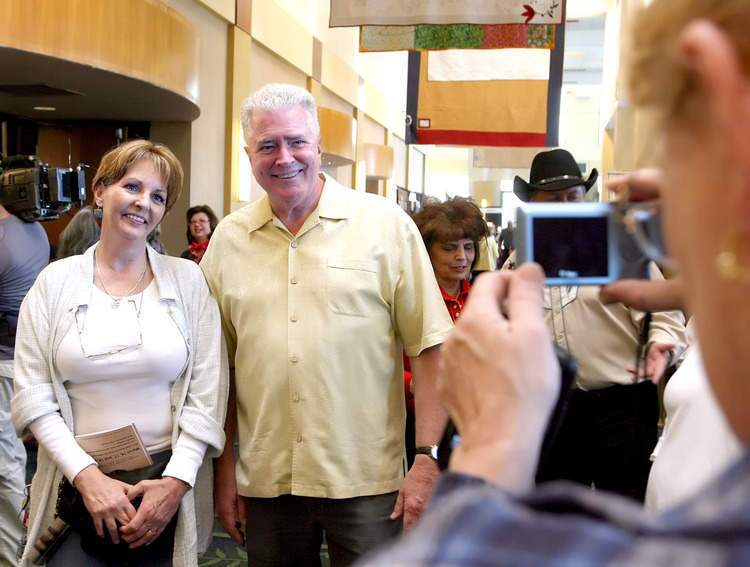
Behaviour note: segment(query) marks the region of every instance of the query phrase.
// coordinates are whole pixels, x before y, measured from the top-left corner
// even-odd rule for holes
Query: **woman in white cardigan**
[[[96,204],[103,209],[101,241],[84,254],[55,262],[42,272],[25,299],[20,312],[15,357],[15,395],[11,406],[17,431],[30,430],[39,442],[38,466],[31,488],[30,516],[24,562],[32,561],[57,513],[72,527],[47,565],[196,565],[198,553],[208,544],[212,522],[210,457],[221,453],[224,443],[223,426],[228,388],[227,364],[217,307],[196,263],[157,254],[147,246],[147,235],[158,225],[179,196],[183,174],[179,161],[167,147],[142,140],[121,145],[104,156],[92,183]],[[96,461],[79,446],[74,437],[132,425],[136,427],[154,464],[126,472],[102,473]]]

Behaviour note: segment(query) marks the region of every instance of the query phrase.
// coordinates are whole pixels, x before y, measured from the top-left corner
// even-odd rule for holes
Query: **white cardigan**
[[[173,559],[174,567],[197,565],[197,554],[205,550],[210,542],[213,524],[212,485],[212,458],[221,454],[225,439],[223,430],[228,392],[228,370],[226,350],[222,336],[218,308],[197,265],[192,261],[160,255],[147,246],[148,257],[161,298],[184,338],[188,349],[188,360],[183,373],[174,383],[170,396],[174,418],[171,439],[173,448],[182,430],[208,445],[208,449],[193,489],[186,494],[179,509]],[[31,422],[44,415],[58,411],[68,427],[74,429],[71,404],[54,362],[54,355],[63,337],[74,321],[77,308],[88,303],[92,291],[95,244],[83,254],[54,262],[42,271],[24,300],[20,311],[15,350],[15,395],[11,403],[13,421],[18,432],[23,432]],[[37,472],[32,481],[29,526],[22,564],[29,564],[28,556],[36,540],[54,516],[58,488],[62,475],[43,447],[39,447]]]

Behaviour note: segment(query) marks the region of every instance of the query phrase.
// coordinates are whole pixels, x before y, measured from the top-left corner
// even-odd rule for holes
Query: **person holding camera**
[[[575,358],[578,366],[576,386],[559,430],[538,471],[537,482],[567,479],[643,501],[649,474],[651,453],[657,443],[659,410],[656,383],[686,346],[684,319],[680,311],[655,313],[648,327],[644,322],[645,314],[622,304],[604,305],[599,298],[599,288],[592,286],[549,286],[544,288],[544,312],[546,322],[556,344]],[[537,154],[532,163],[529,183],[517,176],[514,182],[514,192],[523,202],[544,203],[580,203],[598,177],[595,168],[585,180],[573,156],[563,148]],[[642,367],[635,368],[636,353],[643,347],[648,348]],[[650,267],[652,278],[663,278],[653,262]],[[562,247],[565,243],[566,235],[557,235]],[[505,267],[511,266],[516,256],[511,256]]]
[[[101,239],[84,253],[56,261],[41,273],[21,305],[15,353],[15,395],[10,406],[17,431],[31,430],[39,444],[37,469],[31,488],[28,535],[23,560],[31,563],[57,517],[71,528],[47,562],[49,566],[130,564],[134,565],[194,566],[198,551],[208,543],[212,522],[210,457],[220,453],[224,445],[223,423],[228,392],[228,370],[218,308],[199,269],[193,262],[161,255],[147,245],[147,237],[176,201],[182,186],[182,166],[167,147],[143,139],[126,142],[104,155],[92,183],[96,205],[103,209]],[[141,458],[137,467],[119,462],[108,468],[102,455],[117,460],[122,455],[108,444],[86,452],[80,436],[103,435],[129,427],[129,444]],[[121,448],[116,439],[107,442]]]
[[[654,565],[741,565],[750,562],[750,405],[750,350],[748,344],[750,273],[750,137],[750,44],[746,30],[750,24],[750,4],[745,0],[655,0],[637,16],[630,68],[631,102],[657,111],[665,138],[663,201],[667,242],[680,273],[687,307],[694,314],[710,385],[725,418],[743,446],[741,456],[716,479],[681,506],[657,517],[622,499],[561,482],[531,489],[542,431],[558,388],[558,373],[544,326],[542,274],[535,266],[523,266],[514,273],[489,274],[478,281],[452,337],[444,344],[446,367],[441,379],[442,398],[461,433],[463,449],[455,453],[448,472],[441,480],[420,525],[400,543],[365,561],[364,565]],[[716,170],[722,170],[722,193],[716,191]]]
[[[27,223],[11,213],[0,203],[0,564],[15,566],[23,532],[20,516],[25,484],[26,451],[12,424],[10,409],[10,403],[13,393],[13,359],[18,313],[23,299],[39,273],[49,263],[50,247],[46,233],[38,222]]]

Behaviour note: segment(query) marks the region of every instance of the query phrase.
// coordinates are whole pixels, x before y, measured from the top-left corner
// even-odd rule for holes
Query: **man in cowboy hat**
[[[599,287],[551,286],[544,289],[545,320],[556,344],[574,357],[578,364],[577,382],[564,420],[553,444],[541,463],[537,477],[538,482],[565,479],[643,500],[650,467],[650,456],[657,442],[658,401],[655,383],[682,351],[686,342],[684,318],[680,312],[654,313],[647,336],[641,337],[645,315],[622,304],[605,305],[599,300]],[[516,175],[513,192],[524,202],[547,202],[580,203],[599,177],[596,168],[584,179],[574,157],[562,148],[536,154],[532,163],[529,183]],[[636,355],[644,341],[649,348],[637,378],[632,372]],[[650,267],[652,279],[663,277],[653,263]],[[511,268],[514,260],[512,255],[504,268]]]

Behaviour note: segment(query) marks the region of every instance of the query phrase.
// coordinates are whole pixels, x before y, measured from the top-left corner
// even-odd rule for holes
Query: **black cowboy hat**
[[[598,178],[598,171],[593,168],[587,180],[583,180],[581,172],[573,156],[567,151],[563,149],[555,149],[550,151],[538,153],[533,159],[530,171],[530,181],[526,182],[517,175],[514,180],[514,193],[524,202],[530,201],[533,191],[558,191],[581,185],[585,187],[586,192],[591,188]]]

